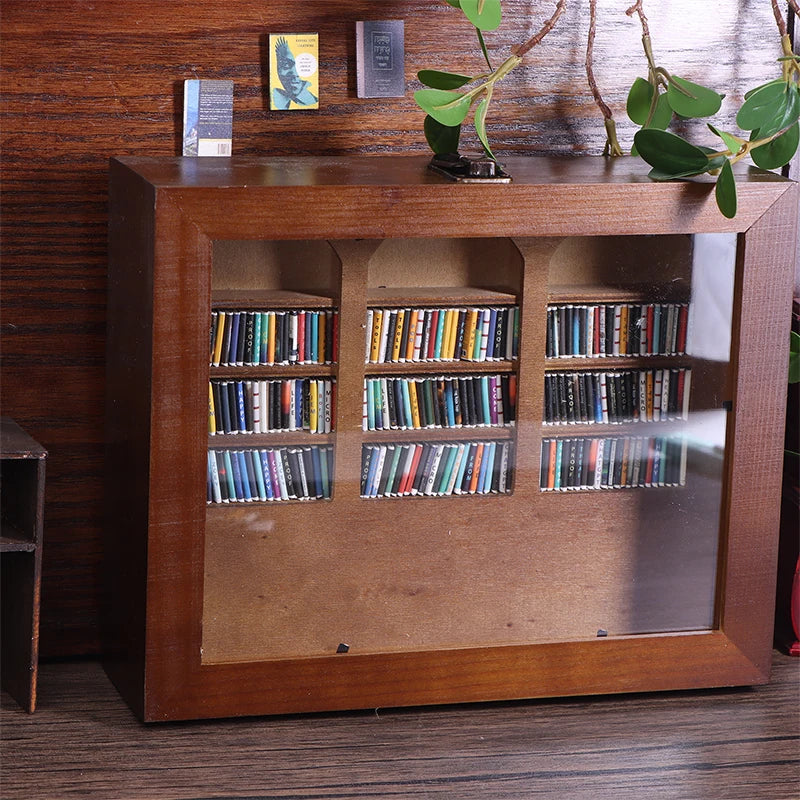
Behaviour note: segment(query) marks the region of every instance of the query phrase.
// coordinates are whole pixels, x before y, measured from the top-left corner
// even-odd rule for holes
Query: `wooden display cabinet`
[[[509,159],[511,185],[455,185],[426,170],[423,158],[112,159],[108,360],[107,671],[137,714],[147,721],[760,683],[769,680],[788,326],[797,207],[794,184],[756,169],[739,175],[739,212],[733,221],[718,214],[710,183],[651,183],[644,166],[629,159]],[[605,355],[548,354],[548,330],[557,306],[570,307],[574,344],[599,335],[600,318],[629,320]],[[640,341],[650,312],[670,320],[672,346],[651,349]],[[653,417],[647,379],[674,375],[669,414]],[[585,386],[570,417],[553,421],[552,385]],[[225,344],[224,317],[244,327],[244,357]],[[372,334],[399,342],[386,358],[374,358]],[[601,386],[624,414],[603,418],[599,404]],[[427,351],[415,337],[432,335],[441,319],[440,341]],[[474,334],[489,350],[467,349],[471,319]],[[634,355],[619,354],[624,338],[636,339]],[[557,482],[548,447],[562,454]],[[384,333],[375,322],[379,310],[393,321]],[[677,348],[681,305],[689,307]],[[420,404],[403,418],[412,392]]]

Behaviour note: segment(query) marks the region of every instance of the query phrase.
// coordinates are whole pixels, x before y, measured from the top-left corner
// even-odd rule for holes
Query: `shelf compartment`
[[[491,436],[481,437],[473,435],[468,441],[425,441],[364,444],[362,450],[361,499],[377,499],[417,497],[463,497],[510,494],[511,490],[513,466],[513,443],[508,440],[503,441]]]
[[[510,441],[514,439],[516,429],[514,425],[508,426],[476,426],[457,428],[428,428],[403,430],[399,429],[366,431],[363,436],[363,442],[370,444],[392,443],[407,444],[411,439],[415,444],[420,440],[427,442],[473,442],[478,438],[485,437],[497,441]]]
[[[690,286],[687,281],[676,281],[667,285],[662,282],[644,286],[612,286],[601,284],[573,285],[563,285],[555,284],[548,287],[547,300],[549,305],[559,305],[572,304],[579,305],[600,304],[645,303],[688,303],[690,299]]]
[[[567,436],[542,438],[541,457],[540,488],[542,492],[604,491],[622,489],[685,486],[688,448],[688,439],[684,436],[622,436]]]
[[[290,500],[317,500],[330,499],[333,485],[333,447],[323,445],[287,446],[256,448],[244,446],[237,448],[228,446],[209,448],[207,472],[207,501],[211,504],[234,504],[260,502],[284,502]]]
[[[335,437],[335,433],[311,433],[307,431],[277,431],[265,433],[214,434],[208,436],[208,448],[221,449],[264,448],[282,446],[321,446],[333,444]]]

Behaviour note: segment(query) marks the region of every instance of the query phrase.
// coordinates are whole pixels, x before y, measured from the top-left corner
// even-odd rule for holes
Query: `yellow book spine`
[[[441,355],[442,360],[451,360],[450,345],[453,322],[453,309],[447,309],[445,313],[445,321],[442,344]]]
[[[309,380],[309,430],[313,433],[318,433],[319,415],[319,406],[318,385],[316,380]]]
[[[466,344],[464,348],[465,358],[472,360],[476,336],[477,314],[477,309],[473,308],[469,310],[466,322],[465,338]]]
[[[449,343],[448,344],[448,357],[451,361],[456,357],[455,348],[458,330],[459,310],[453,308],[452,315]]]
[[[221,358],[221,353],[224,336],[225,318],[226,314],[221,309],[218,313],[218,325],[215,339],[213,356],[212,360],[215,366],[220,364]]]
[[[405,355],[406,362],[413,360],[415,341],[415,335],[418,318],[418,311],[415,309],[410,311],[410,316],[408,328],[408,340]]]
[[[212,385],[209,381],[209,408],[208,431],[209,434],[216,434],[215,406],[214,402]]]
[[[419,403],[417,395],[417,383],[413,380],[409,380],[408,383],[409,395],[411,403],[412,423],[414,428],[417,429],[421,428],[421,423],[419,413]]]
[[[654,378],[652,370],[648,370],[646,377],[646,405],[647,421],[649,422],[653,421],[654,403]]]
[[[393,333],[392,361],[395,362],[399,361],[400,357],[400,350],[402,338],[403,325],[405,316],[405,310],[400,308],[397,312],[395,329]]]
[[[275,312],[268,312],[268,329],[267,352],[267,364],[274,364],[275,360],[276,328],[276,317]]]
[[[379,309],[375,309],[373,315],[373,321],[372,340],[370,356],[370,361],[374,363],[378,361],[381,336],[381,332],[383,316],[383,311]]]

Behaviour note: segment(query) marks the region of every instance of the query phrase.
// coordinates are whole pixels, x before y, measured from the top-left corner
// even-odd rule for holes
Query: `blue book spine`
[[[375,379],[366,379],[367,383],[366,391],[367,413],[367,430],[371,431],[375,430],[375,417],[374,394],[374,387]]]
[[[259,312],[257,316],[260,318],[260,334],[258,339],[259,347],[259,355],[257,361],[260,364],[267,364],[268,340],[268,316],[267,312]]]
[[[236,452],[226,451],[226,456],[230,455],[231,468],[233,476],[234,492],[233,496],[238,501],[243,501],[245,496],[243,485],[243,478],[241,470],[241,466]]]
[[[310,314],[311,319],[310,338],[310,361],[313,363],[319,363],[321,362],[318,344],[319,342],[319,330],[320,312],[314,312]],[[308,348],[309,342],[308,337],[306,341]],[[322,354],[323,358],[324,361],[324,354]]]
[[[322,485],[322,469],[321,462],[324,454],[321,455],[319,447],[313,447],[311,450],[311,454],[313,466],[313,476],[309,476],[314,487],[315,496],[318,498],[325,496]]]
[[[265,501],[267,498],[265,484],[262,467],[261,465],[260,454],[258,450],[251,450],[250,455],[253,465],[253,470],[256,481],[256,485],[258,494],[258,499]]]
[[[248,433],[247,426],[245,406],[245,400],[244,381],[237,381],[235,384],[236,388],[237,410],[238,430],[243,433]]]
[[[303,430],[303,386],[305,381],[300,379],[292,381],[294,385],[295,405],[295,425],[297,430]]]
[[[259,450],[259,455],[260,459],[266,498],[268,500],[273,500],[275,497],[275,491],[273,487],[267,450]]]
[[[446,309],[439,309],[438,321],[435,338],[434,353],[434,360],[441,360],[441,354],[442,344],[446,315]]]
[[[486,357],[487,359],[494,359],[495,355],[494,351],[495,349],[496,328],[497,324],[498,310],[495,308],[490,308],[490,320],[489,324]]]
[[[573,322],[573,332],[572,336],[573,348],[573,355],[576,356],[585,355],[582,352],[582,343],[580,333],[580,318],[579,307],[574,307]]]
[[[221,452],[222,458],[225,470],[228,497],[230,501],[234,501],[238,499],[235,490],[235,485],[233,473],[232,462],[230,455],[230,451],[226,450]]]
[[[375,446],[368,446],[369,456],[369,462],[368,469],[365,480],[363,480],[361,492],[363,496],[368,496],[373,483],[378,460],[378,454],[379,448]]]
[[[461,488],[467,465],[470,445],[469,443],[464,443],[459,446],[462,456],[460,461],[456,479],[454,485],[454,489],[455,493],[461,493]]]
[[[260,363],[261,334],[262,320],[262,314],[259,312],[254,312],[254,344],[252,358],[252,363],[256,365]]]
[[[231,365],[235,365],[238,346],[239,331],[241,312],[232,312],[231,334],[227,357],[223,353],[224,363]]]
[[[491,425],[491,415],[489,395],[489,376],[481,376],[480,380],[481,390],[481,403],[482,407],[480,424],[485,425]]]
[[[554,489],[561,489],[561,470],[562,464],[563,440],[558,439],[556,443],[556,458],[554,480]]]
[[[487,467],[489,462],[490,444],[485,443],[480,465],[477,484],[476,485],[476,493],[482,493],[483,489],[483,485],[486,477]]]
[[[495,460],[497,451],[497,442],[491,442],[487,444],[488,454],[485,448],[483,463],[481,467],[479,491],[484,494],[489,494],[491,491],[491,486]]]
[[[601,424],[603,420],[602,407],[602,402],[600,386],[600,381],[597,375],[593,375],[592,378],[593,382],[597,378],[595,385],[595,407],[594,411],[595,421]]]
[[[382,406],[381,383],[379,379],[375,379],[372,384],[374,413],[374,429],[379,430],[383,430],[383,411]]]
[[[455,411],[453,397],[453,389],[452,382],[449,378],[445,383],[445,388],[444,392],[445,396],[445,403],[447,423],[447,427],[455,427],[456,424],[455,419]]]
[[[248,462],[245,451],[236,451],[236,456],[238,460],[241,474],[242,487],[245,501],[253,500],[252,485],[254,479],[252,475],[252,463],[251,461],[248,469]]]

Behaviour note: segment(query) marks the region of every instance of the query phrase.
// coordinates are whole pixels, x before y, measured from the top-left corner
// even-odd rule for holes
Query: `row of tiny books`
[[[445,496],[475,494],[500,494],[510,492],[511,442],[456,442],[365,445],[362,450],[361,496],[365,498],[419,496]]]
[[[330,379],[295,379],[253,380],[234,381],[212,380],[209,386],[209,434],[268,433],[282,431],[306,431],[310,433],[330,433],[334,428],[336,389],[335,382]]]
[[[591,490],[644,487],[684,486],[686,476],[687,442],[685,437],[657,437],[571,438],[543,439],[542,446],[540,488],[544,491]]]
[[[253,310],[212,310],[210,340],[210,361],[213,366],[272,365],[277,364],[319,364],[336,362],[338,352],[338,312],[331,310],[300,310],[257,311]]]
[[[632,370],[614,372],[552,372],[545,375],[545,407],[544,416],[546,424],[655,422],[688,418],[691,375],[691,369],[666,369]]]
[[[330,498],[333,470],[333,447],[282,447],[263,449],[212,449],[208,450],[207,501],[211,503],[323,499]]]
[[[376,378],[365,379],[362,426],[364,430],[443,428],[457,428],[465,426],[500,426],[512,424],[515,419],[517,384],[515,374],[500,375]]]
[[[639,304],[624,303],[592,305],[548,305],[546,352],[547,358],[576,357],[683,355],[686,349],[689,309],[688,304]]]
[[[448,308],[414,309],[408,308],[373,308],[368,310],[366,325],[367,333],[365,355],[365,363],[442,361],[465,360],[471,361],[506,360],[517,357],[519,333],[519,309],[515,306],[504,307]]]

